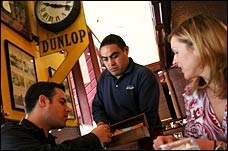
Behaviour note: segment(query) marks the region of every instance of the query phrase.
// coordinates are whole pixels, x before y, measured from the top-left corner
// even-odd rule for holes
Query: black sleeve
[[[1,150],[53,150],[60,150],[64,151],[81,150],[101,150],[101,146],[100,142],[98,138],[95,134],[91,133],[88,134],[77,138],[76,139],[68,140],[65,141],[60,144],[51,143],[41,135],[37,135],[35,130],[26,129],[20,126],[10,125],[5,124],[7,125],[2,127],[1,128]]]
[[[58,150],[79,150],[77,149],[82,150],[100,150],[102,149],[101,146],[100,142],[96,135],[92,133],[90,133],[85,135],[72,140],[68,140],[63,142],[57,146],[58,148]]]

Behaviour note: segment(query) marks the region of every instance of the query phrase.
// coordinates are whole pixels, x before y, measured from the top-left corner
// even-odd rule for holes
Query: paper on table
[[[113,136],[115,136],[128,131],[134,129],[144,126],[144,124],[142,121],[141,123],[128,127],[120,129],[117,129],[113,132]]]

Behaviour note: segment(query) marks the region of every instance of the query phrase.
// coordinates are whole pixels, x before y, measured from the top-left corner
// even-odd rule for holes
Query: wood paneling
[[[179,70],[181,69],[175,68],[170,68],[168,71],[171,84],[174,90],[175,95],[177,100],[178,106],[179,104],[180,114],[182,116],[178,118],[185,117],[186,117],[186,114],[184,104],[184,100],[182,95],[184,92],[184,90],[185,86],[191,81],[186,80],[185,78],[184,80],[184,76],[183,73]]]
[[[171,1],[171,9],[172,15],[171,13],[172,19],[172,28],[176,27],[179,24],[184,20],[187,18],[200,13],[204,13],[215,17],[219,19],[225,23],[226,25],[227,23],[227,1]]]
[[[156,62],[148,65],[145,66],[147,67],[155,73],[157,80],[159,84],[160,93],[159,108],[159,115],[161,119],[162,120],[166,120],[171,118],[172,120],[172,118],[169,107],[167,101],[167,97],[166,99],[165,93],[163,88],[163,84],[164,84],[166,83],[161,83],[159,79],[159,77],[157,73],[157,72],[161,70],[160,66],[160,62]]]

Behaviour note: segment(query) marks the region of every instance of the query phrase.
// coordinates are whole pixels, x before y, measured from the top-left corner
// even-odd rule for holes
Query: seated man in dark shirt
[[[112,124],[139,114],[144,113],[146,115],[151,135],[153,138],[155,135],[155,131],[162,129],[162,124],[158,113],[160,92],[158,82],[155,75],[151,70],[144,66],[138,64],[134,62],[132,58],[128,57],[129,48],[121,37],[117,35],[111,34],[104,38],[100,46],[101,59],[106,68],[101,74],[97,83],[97,91],[92,104],[92,112],[94,120],[98,125],[105,123],[109,123]]]
[[[72,140],[67,140],[59,144],[55,144],[55,137],[49,133],[50,130],[55,129],[60,129],[65,127],[68,115],[71,110],[67,105],[66,100],[65,89],[63,85],[52,82],[39,82],[32,85],[28,90],[25,96],[25,107],[26,117],[18,123],[7,123],[1,126],[1,150],[65,150],[98,150],[102,149],[101,144],[104,142],[111,142],[111,135],[110,130],[108,125],[103,125],[99,126],[94,129],[90,133]]]

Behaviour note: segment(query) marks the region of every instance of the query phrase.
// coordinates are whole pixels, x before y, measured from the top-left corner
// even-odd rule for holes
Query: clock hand
[[[67,10],[71,9],[69,8],[73,6],[68,5],[56,4],[43,3],[45,6],[49,6],[53,8],[60,8],[65,7],[66,11]]]

